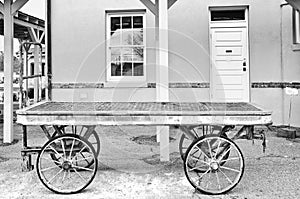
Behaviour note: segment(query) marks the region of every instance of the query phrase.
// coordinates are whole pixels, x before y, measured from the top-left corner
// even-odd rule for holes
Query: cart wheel
[[[189,147],[186,153],[186,158],[184,161],[184,168],[185,174],[188,180],[193,187],[199,191],[206,194],[222,194],[227,192],[234,188],[238,184],[242,177],[244,170],[244,159],[242,154],[240,150],[236,144],[228,138],[215,135],[207,135],[201,137],[193,142]]]
[[[196,136],[194,137],[198,138],[205,135],[213,134],[217,134],[221,132],[222,128],[221,126],[220,126],[203,125],[199,126],[198,126],[192,129],[191,132]],[[182,135],[179,142],[179,151],[182,159],[183,161],[185,157],[185,153],[187,149],[193,141],[194,140],[189,139],[185,134],[182,134]]]
[[[96,153],[96,157],[98,157],[100,152],[100,139],[95,129],[89,130],[89,128],[93,128],[94,127],[86,126],[67,126],[62,128],[62,133],[67,134],[73,134],[81,136],[91,143],[94,148]],[[59,157],[58,158],[56,154],[50,154],[52,159],[56,161]],[[59,134],[55,131],[52,136],[53,138]],[[86,166],[88,167],[93,164],[92,159],[91,162]]]
[[[67,134],[58,136],[53,139],[49,140],[42,148],[38,156],[36,165],[38,176],[42,183],[50,190],[57,193],[64,194],[68,194],[77,193],[81,191],[87,187],[93,180],[96,174],[98,162],[97,161],[96,153],[93,147],[85,138],[78,135]],[[49,154],[54,154],[59,158],[56,160],[49,158]],[[93,162],[93,164],[89,163]]]

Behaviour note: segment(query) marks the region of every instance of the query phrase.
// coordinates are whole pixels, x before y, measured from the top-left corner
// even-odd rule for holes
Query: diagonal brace
[[[15,13],[20,10],[29,0],[17,0],[12,4],[12,8],[11,13],[13,15],[17,14]]]

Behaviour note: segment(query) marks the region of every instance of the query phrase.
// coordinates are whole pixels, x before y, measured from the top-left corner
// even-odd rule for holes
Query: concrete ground
[[[171,137],[177,139],[170,144],[171,156],[171,161],[168,163],[159,163],[159,145],[144,145],[138,144],[130,140],[132,137],[142,135],[153,135],[155,131],[155,127],[98,127],[97,131],[100,136],[101,142],[101,152],[99,158],[99,165],[96,177],[90,186],[88,186],[84,192],[74,195],[58,195],[46,189],[39,180],[35,169],[30,172],[21,172],[21,160],[20,151],[22,147],[21,136],[21,126],[15,125],[15,137],[20,141],[15,144],[7,146],[0,145],[0,198],[96,198],[193,198],[197,199],[218,198],[230,199],[251,198],[299,198],[300,192],[300,139],[290,140],[276,137],[276,132],[267,132],[267,148],[265,153],[262,152],[261,141],[257,140],[253,141],[243,140],[236,141],[238,145],[241,149],[245,159],[245,173],[240,183],[231,191],[225,195],[213,196],[208,196],[196,192],[186,179],[184,173],[181,159],[178,152],[178,142],[180,135],[176,129],[172,131]],[[46,142],[46,138],[39,128],[31,127],[29,130],[29,135],[30,145],[40,145]],[[3,135],[1,130],[0,139]]]

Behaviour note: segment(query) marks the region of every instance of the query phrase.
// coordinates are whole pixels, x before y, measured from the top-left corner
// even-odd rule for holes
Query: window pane
[[[134,16],[133,19],[133,28],[143,28],[143,17],[141,16]]]
[[[129,17],[122,17],[122,29],[131,29],[132,27],[132,22],[131,21],[132,17],[131,16]]]
[[[121,35],[120,36],[120,31],[116,31],[118,32],[111,32],[110,43],[111,46],[115,46],[120,45]]]
[[[133,50],[133,61],[143,61],[143,54],[144,48],[142,47],[134,47]]]
[[[143,63],[134,63],[134,76],[143,76]]]
[[[216,21],[233,20],[245,20],[245,10],[223,10],[219,11],[211,11],[211,19],[212,21]]]
[[[111,31],[117,31],[115,30],[120,29],[120,17],[111,17]]]
[[[123,63],[123,71],[122,76],[132,76],[132,63]]]
[[[117,64],[111,63],[111,76],[121,76],[121,64],[119,63]]]
[[[122,31],[122,45],[132,45],[132,36],[133,32],[130,30],[125,30],[127,31]]]
[[[132,61],[132,48],[123,48],[122,53],[122,61]]]
[[[111,62],[112,62],[116,63],[121,61],[121,52],[120,48],[111,48]]]
[[[143,45],[143,30],[139,30],[137,31],[133,31],[133,45]]]

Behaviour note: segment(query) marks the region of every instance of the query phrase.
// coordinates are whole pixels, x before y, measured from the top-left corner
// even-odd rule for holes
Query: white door
[[[211,28],[211,57],[212,61],[211,76],[211,97],[212,101],[229,102],[249,102],[249,67],[248,54],[247,27],[243,28]]]

